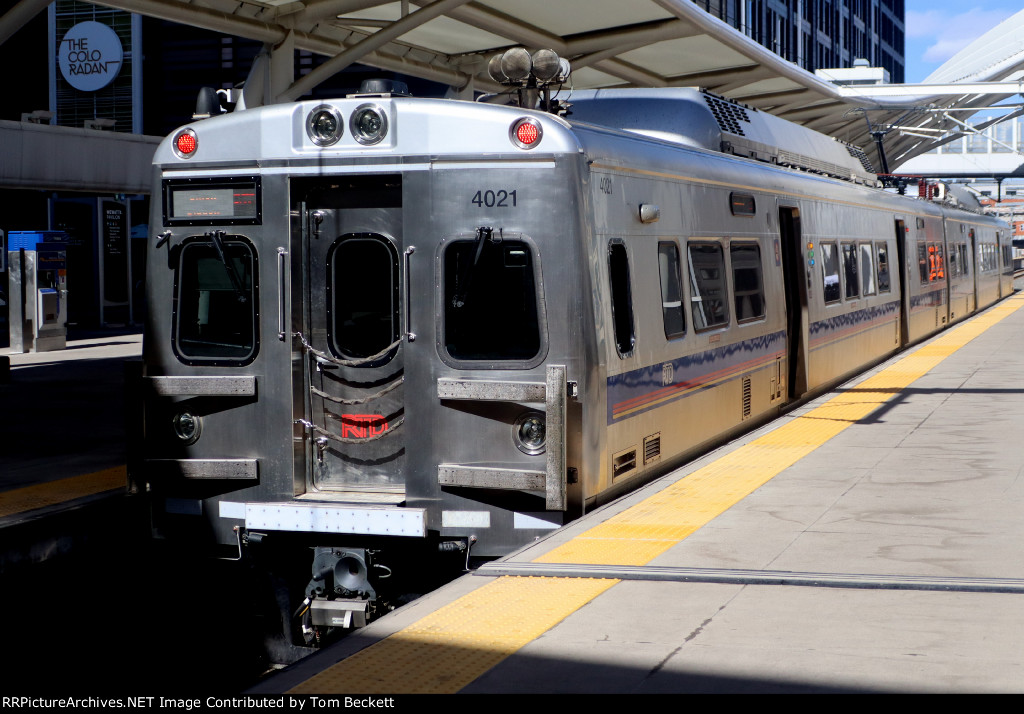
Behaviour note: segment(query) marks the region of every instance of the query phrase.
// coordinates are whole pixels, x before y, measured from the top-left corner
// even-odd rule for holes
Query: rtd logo
[[[366,414],[341,414],[341,438],[365,438],[377,436],[387,431],[388,424],[384,415]]]

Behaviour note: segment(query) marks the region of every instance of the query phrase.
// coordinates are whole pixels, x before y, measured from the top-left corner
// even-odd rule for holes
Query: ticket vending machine
[[[7,235],[7,261],[10,340],[11,353],[38,352],[63,349],[66,345],[67,300],[66,263],[68,236],[65,232],[49,231],[21,232],[10,231]]]

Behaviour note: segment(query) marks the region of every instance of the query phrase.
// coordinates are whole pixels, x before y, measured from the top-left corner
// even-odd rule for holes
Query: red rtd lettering
[[[341,432],[342,438],[366,438],[379,435],[387,431],[388,425],[384,416],[377,414],[341,414],[342,423]]]

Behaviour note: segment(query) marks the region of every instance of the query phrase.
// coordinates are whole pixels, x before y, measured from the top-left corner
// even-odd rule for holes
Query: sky
[[[906,58],[905,83],[919,83],[958,51],[1005,19],[1024,9],[1024,1],[1019,0],[905,0],[905,54]]]

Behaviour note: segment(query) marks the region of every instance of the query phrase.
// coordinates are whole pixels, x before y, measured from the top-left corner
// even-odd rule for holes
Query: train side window
[[[986,243],[987,244],[983,244],[984,252],[984,259],[983,263],[985,271],[988,272],[995,270],[996,265],[994,246],[995,245]]]
[[[173,308],[173,345],[178,358],[189,364],[248,364],[255,358],[258,348],[257,302],[258,268],[255,250],[248,241],[240,236],[218,233],[215,237],[203,236],[186,239],[181,246],[175,278],[175,300]]]
[[[821,243],[820,247],[822,259],[822,263],[824,294],[824,302],[828,304],[838,302],[841,298],[841,291],[839,275],[839,261],[836,243]]]
[[[479,361],[528,361],[537,357],[542,347],[541,320],[533,251],[526,241],[507,239],[495,242],[486,234],[481,234],[477,239],[452,241],[444,250],[444,345],[449,355],[456,360]]]
[[[921,284],[927,284],[929,281],[929,275],[930,271],[929,266],[929,256],[928,247],[925,241],[917,241],[920,280]]]
[[[682,303],[682,295],[680,273],[680,264],[678,246],[673,242],[659,242],[658,253],[664,330],[667,340],[682,336],[685,332],[685,316]]]
[[[958,248],[960,255],[960,262],[963,276],[970,275],[970,264],[968,260],[968,252],[966,244],[960,244]]]
[[[876,247],[877,267],[878,289],[879,293],[886,293],[890,292],[891,287],[889,269],[888,252],[886,244],[880,242]]]
[[[861,294],[866,297],[876,294],[875,274],[874,257],[871,243],[860,244],[860,250],[861,258],[860,262],[861,278]]]
[[[343,235],[332,248],[328,258],[327,281],[328,343],[336,356],[350,358],[364,358],[382,353],[399,338],[398,254],[392,243],[383,236],[368,233]],[[379,367],[380,362],[369,363]]]
[[[952,278],[956,278],[960,276],[961,272],[958,258],[959,254],[956,244],[952,244],[950,248],[948,260],[948,264],[949,276]]]
[[[759,319],[765,317],[765,306],[760,248],[757,243],[731,243],[730,249],[733,277],[734,305],[737,322],[741,323],[747,321]]]
[[[842,250],[845,284],[845,298],[848,299],[859,297],[859,288],[856,245],[852,243],[843,243],[841,246]]]
[[[616,345],[620,357],[627,357],[632,353],[635,343],[635,331],[634,327],[628,257],[624,243],[613,240],[609,245],[609,271],[612,313]]]
[[[932,242],[928,244],[928,282],[936,282],[945,279],[945,268],[943,255],[942,244],[937,242]]]
[[[691,304],[694,328],[700,330],[726,325],[729,321],[724,253],[719,243],[688,243],[690,281],[692,289]]]

